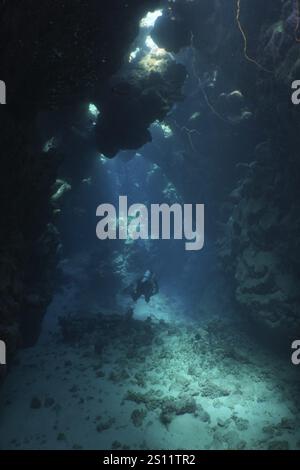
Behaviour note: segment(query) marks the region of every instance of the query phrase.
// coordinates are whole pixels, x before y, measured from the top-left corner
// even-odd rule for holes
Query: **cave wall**
[[[243,72],[241,86],[251,99],[256,122],[263,131],[260,142],[254,142],[251,161],[246,165],[237,166],[237,183],[229,198],[230,213],[226,224],[220,252],[223,265],[227,272],[232,276],[236,300],[240,308],[240,313],[265,332],[281,342],[294,339],[300,331],[300,320],[299,309],[300,305],[299,284],[300,263],[299,238],[300,221],[299,212],[300,201],[299,180],[299,130],[300,117],[299,110],[291,102],[291,83],[298,77],[300,51],[297,39],[297,14],[295,2],[285,1],[260,4],[256,6],[261,10],[262,25],[258,32],[249,52],[257,63],[252,63],[256,69],[255,79],[247,82],[246,71]],[[251,34],[252,13],[249,5],[244,2],[243,25]]]
[[[160,46],[177,53],[181,47],[192,46],[192,50],[185,57],[189,63],[189,73],[194,92],[190,97],[190,113],[175,112],[168,122],[178,139],[185,144],[180,154],[173,149],[173,157],[178,159],[181,175],[169,159],[164,166],[174,182],[180,186],[180,178],[189,184],[182,184],[186,197],[202,193],[209,203],[208,212],[215,222],[208,236],[217,242],[219,249],[220,268],[230,281],[239,314],[263,331],[279,338],[294,338],[300,328],[299,301],[299,231],[300,227],[299,210],[300,201],[299,180],[299,110],[291,102],[291,82],[299,77],[300,50],[296,2],[275,0],[257,1],[238,0],[208,2],[199,0],[194,2],[177,2],[157,23],[152,35]]]
[[[7,88],[7,105],[0,107],[1,189],[1,209],[0,290],[1,294],[0,315],[0,338],[6,340],[9,358],[18,347],[32,345],[37,340],[43,315],[52,297],[55,285],[55,269],[60,253],[60,236],[55,224],[55,207],[50,203],[58,169],[64,159],[65,155],[54,148],[44,153],[38,144],[37,125],[38,115],[43,112],[65,113],[72,114],[81,103],[92,102],[102,88],[106,87],[109,80],[119,69],[139,29],[139,21],[146,12],[157,7],[161,2],[154,0],[111,0],[103,5],[97,0],[75,0],[63,2],[56,0],[26,0],[22,2],[15,0],[0,0],[0,50],[1,80],[5,81]]]

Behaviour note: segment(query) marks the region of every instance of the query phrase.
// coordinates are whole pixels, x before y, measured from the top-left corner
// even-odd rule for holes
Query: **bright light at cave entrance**
[[[139,52],[140,52],[140,48],[138,46],[134,51],[130,53],[129,60],[129,62],[133,62],[136,58]]]
[[[158,47],[156,43],[155,43],[151,37],[152,36],[147,36],[145,42],[146,47],[149,49],[150,49],[150,53],[153,54],[157,55],[161,55],[165,54],[165,50]]]
[[[140,25],[143,28],[153,28],[157,19],[162,16],[163,12],[162,10],[157,10],[153,12],[148,12],[146,16],[141,20]]]
[[[93,117],[97,118],[99,116],[100,112],[98,108],[92,103],[89,104],[89,109],[90,115],[91,113]]]
[[[154,50],[158,48],[158,47],[155,43],[151,37],[152,36],[147,36],[146,41],[145,39],[145,44],[149,49]]]

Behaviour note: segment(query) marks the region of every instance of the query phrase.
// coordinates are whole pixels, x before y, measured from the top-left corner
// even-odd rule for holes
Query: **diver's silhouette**
[[[148,303],[152,296],[156,295],[159,291],[159,289],[155,274],[151,270],[147,270],[142,277],[141,277],[125,289],[125,292],[131,296],[134,301],[137,301],[140,297],[144,296],[146,302]]]

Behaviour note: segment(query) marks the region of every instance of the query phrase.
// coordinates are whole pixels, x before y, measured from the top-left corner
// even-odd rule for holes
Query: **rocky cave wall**
[[[249,39],[249,57],[255,60],[252,64],[256,73],[252,83],[245,78],[246,70],[241,76],[241,88],[251,99],[256,122],[263,132],[259,142],[255,142],[251,160],[245,165],[237,165],[237,181],[235,189],[231,192],[228,205],[224,208],[224,215],[228,213],[220,254],[224,267],[233,280],[236,300],[240,308],[240,314],[250,319],[252,323],[267,334],[284,343],[286,339],[293,340],[300,333],[300,317],[299,313],[300,301],[299,281],[300,265],[299,234],[300,226],[299,207],[300,203],[299,178],[300,163],[299,158],[299,128],[300,118],[299,109],[291,103],[291,83],[299,77],[299,64],[300,52],[297,27],[298,23],[296,2],[286,1],[257,4],[258,11],[261,11],[262,24],[254,42]],[[250,5],[244,3],[244,29],[252,34]]]
[[[256,329],[283,340],[295,338],[300,329],[299,296],[299,231],[300,227],[299,208],[300,201],[299,180],[299,110],[291,103],[291,82],[299,78],[299,62],[300,54],[297,4],[293,1],[256,1],[238,0],[208,2],[199,0],[194,2],[176,2],[171,7],[171,11],[159,19],[152,35],[160,46],[177,53],[181,47],[193,46],[188,55],[190,80],[194,82],[189,114],[176,113],[167,121],[178,138],[186,143],[179,157],[173,150],[173,157],[178,159],[177,169],[170,159],[163,164],[176,185],[183,187],[186,196],[209,192],[210,213],[216,222],[210,235],[215,238],[219,247],[220,268],[231,281],[231,287],[240,315],[254,324]]]
[[[39,334],[42,317],[51,299],[55,285],[55,269],[61,250],[60,239],[55,217],[57,210],[52,198],[58,169],[65,159],[63,146],[59,151],[54,145],[43,152],[37,129],[40,116],[51,111],[57,119],[76,114],[82,105],[93,102],[109,112],[109,107],[104,107],[110,80],[120,69],[139,30],[139,21],[148,11],[159,7],[160,1],[153,0],[111,0],[103,5],[97,0],[74,0],[66,2],[55,0],[27,0],[23,2],[0,0],[0,49],[1,79],[7,84],[7,105],[0,108],[1,138],[1,216],[1,277],[0,335],[7,343],[9,358],[17,348],[34,344]],[[146,117],[134,132],[135,120],[129,131],[130,143],[122,142],[128,133],[124,132],[119,140],[114,128],[114,119],[111,114],[104,119],[105,132],[99,131],[105,138],[98,137],[98,147],[103,146],[114,155],[123,146],[137,147],[149,138],[147,128],[151,121],[163,117],[171,106],[174,99],[168,92],[161,98],[161,88],[167,89],[163,79],[155,74],[151,77],[140,77],[148,82],[151,90],[147,96],[136,89],[141,90],[141,85],[134,84],[135,109],[143,109]],[[185,78],[182,70],[178,86]],[[131,105],[129,99],[123,105],[123,109]],[[160,92],[156,93],[156,82]]]

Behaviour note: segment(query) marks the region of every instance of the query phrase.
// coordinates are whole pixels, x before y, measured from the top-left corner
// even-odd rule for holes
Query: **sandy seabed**
[[[74,326],[72,317],[68,324],[69,342],[64,341],[56,319],[51,319],[51,330],[46,326],[37,346],[20,352],[1,390],[0,403],[0,449],[160,449],[164,450],[193,449],[300,449],[300,403],[298,370],[286,361],[259,347],[227,321],[217,317],[209,320],[185,322],[176,313],[176,305],[172,306],[173,315],[166,311],[167,300],[160,295],[148,305],[138,302],[134,319],[122,317],[115,314],[103,314],[91,332],[87,327],[97,315],[81,315],[75,324],[81,331],[80,340],[72,337]],[[150,314],[155,310],[155,317]]]

